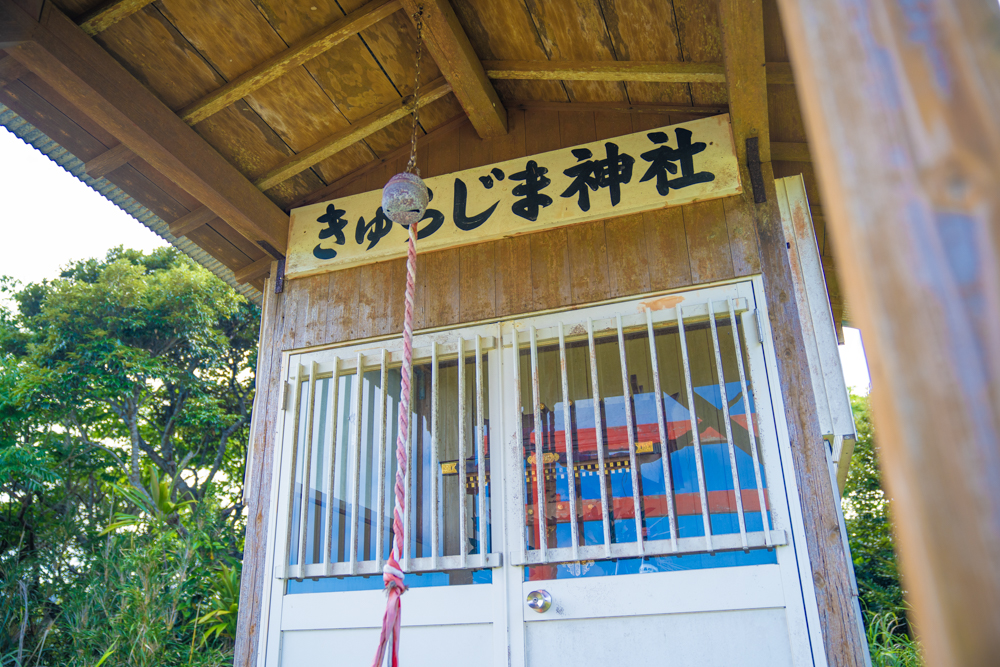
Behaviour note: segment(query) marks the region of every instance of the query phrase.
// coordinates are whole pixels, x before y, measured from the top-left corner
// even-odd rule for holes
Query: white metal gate
[[[801,529],[787,448],[772,405],[777,401],[759,282],[747,282],[417,336],[415,345],[404,563],[412,589],[404,597],[402,657],[406,665],[602,665],[624,658],[635,664],[757,664],[824,664],[810,650],[802,550],[793,548]],[[391,542],[391,487],[401,341],[386,341],[289,355],[280,465],[273,503],[271,561],[275,570],[261,656],[268,665],[369,664],[384,603],[380,573]]]

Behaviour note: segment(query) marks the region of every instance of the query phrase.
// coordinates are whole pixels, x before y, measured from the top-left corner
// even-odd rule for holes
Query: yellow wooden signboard
[[[742,191],[728,115],[720,115],[426,179],[432,198],[426,216],[419,225],[418,253],[471,244],[556,227],[734,195]],[[407,230],[388,221],[381,209],[381,189],[292,210],[286,277],[301,277],[406,256]]]

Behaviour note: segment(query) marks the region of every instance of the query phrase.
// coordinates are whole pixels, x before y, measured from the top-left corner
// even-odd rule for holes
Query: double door
[[[403,598],[402,656],[404,665],[607,665],[626,658],[631,664],[814,665],[817,624],[810,593],[799,517],[780,409],[759,282],[747,282],[423,335],[415,339],[406,494],[404,568],[410,589]],[[380,572],[392,544],[391,511],[402,342],[381,341],[287,356],[285,401],[268,554],[274,575],[269,588],[259,662],[268,665],[371,664],[384,605]]]

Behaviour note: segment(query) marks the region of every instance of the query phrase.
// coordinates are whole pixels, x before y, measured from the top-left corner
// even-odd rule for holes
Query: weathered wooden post
[[[724,62],[734,138],[745,183],[749,184],[742,194],[740,207],[750,222],[758,240],[765,291],[770,302],[778,368],[783,380],[782,391],[807,539],[807,543],[828,665],[865,665],[865,640],[855,614],[857,604],[852,591],[851,569],[837,522],[839,500],[828,478],[825,444],[820,434],[816,402],[819,397],[813,394],[801,320],[794,296],[793,278],[776,196],[771,162],[762,2],[758,0],[721,0],[719,7]]]
[[[852,312],[865,335],[871,363],[875,417],[899,535],[904,576],[929,665],[994,665],[1000,650],[1000,388],[1000,122],[1000,16],[996,3],[799,0],[779,0],[810,140]]]

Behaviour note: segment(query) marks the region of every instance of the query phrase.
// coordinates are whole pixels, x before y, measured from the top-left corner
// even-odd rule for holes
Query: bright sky
[[[118,245],[147,251],[167,244],[143,225],[4,128],[0,128],[0,227],[3,231],[3,242],[0,246],[0,275],[10,275],[25,283],[58,277],[60,268],[71,261],[104,256],[108,250]]]
[[[147,251],[167,244],[140,223],[47,158],[4,129],[0,127],[0,221],[4,242],[0,247],[0,275],[11,275],[23,283],[57,278],[61,267],[72,261],[104,256],[108,250],[118,245]],[[845,329],[846,345],[839,347],[846,381],[856,393],[868,394],[870,382],[859,330]]]

